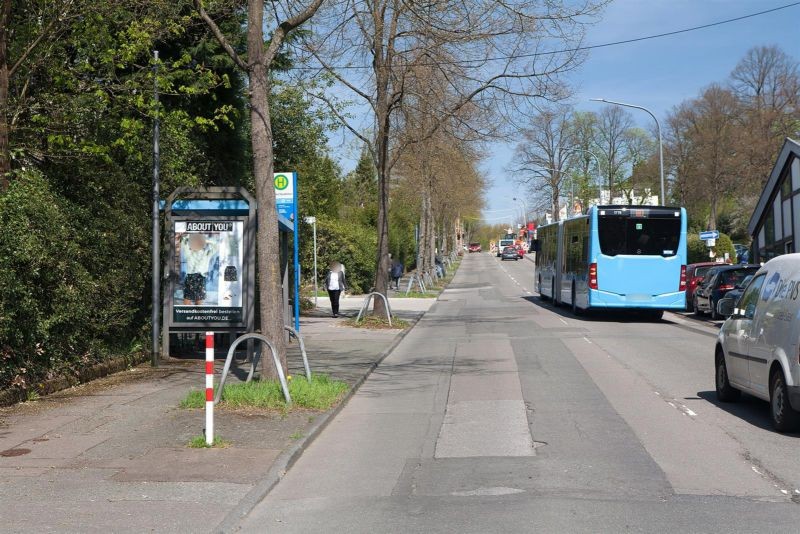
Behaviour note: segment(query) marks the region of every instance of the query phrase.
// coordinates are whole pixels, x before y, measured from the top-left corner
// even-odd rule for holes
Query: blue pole
[[[294,268],[294,327],[297,332],[301,331],[299,322],[300,310],[300,275],[299,252],[299,221],[298,217],[299,211],[298,206],[297,173],[293,171],[292,175],[293,185],[294,234],[293,238],[294,248],[293,254]]]

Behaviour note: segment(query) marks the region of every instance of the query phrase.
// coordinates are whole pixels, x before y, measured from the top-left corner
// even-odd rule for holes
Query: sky
[[[696,97],[703,88],[715,82],[724,82],[739,61],[750,48],[761,45],[776,45],[800,61],[800,5],[784,10],[689,33],[592,50],[581,67],[568,78],[574,89],[573,103],[579,111],[599,111],[604,104],[589,101],[590,98],[603,98],[635,104],[651,109],[662,123],[670,109],[686,99]],[[588,30],[586,44],[598,44],[662,33],[724,20],[788,4],[792,0],[615,0],[607,7],[601,20]],[[514,209],[513,197],[524,198],[525,193],[505,172],[514,154],[514,146],[511,142],[494,144],[481,168],[490,181],[486,196],[487,204],[483,214],[487,223],[504,223],[521,214]],[[653,127],[652,118],[644,112],[629,109],[638,126],[649,130]]]

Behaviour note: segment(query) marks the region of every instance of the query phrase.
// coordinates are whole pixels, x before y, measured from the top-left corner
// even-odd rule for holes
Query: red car
[[[520,258],[524,258],[525,252],[526,252],[524,246],[522,245],[518,245],[517,247],[517,251]]]
[[[708,270],[713,267],[725,265],[713,262],[704,262],[687,265],[686,274],[687,285],[686,288],[686,309],[691,311],[693,308],[693,301],[694,293],[698,285],[703,279]]]
[[[476,252],[481,252],[482,248],[480,243],[470,243],[468,247],[468,251],[471,253]]]

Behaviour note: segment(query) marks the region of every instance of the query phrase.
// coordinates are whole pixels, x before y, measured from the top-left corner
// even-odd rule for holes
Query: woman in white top
[[[333,318],[338,317],[339,307],[339,301],[341,293],[346,290],[346,285],[345,276],[340,263],[333,261],[329,266],[329,271],[325,280],[325,286],[330,298]]]
[[[198,233],[193,233],[183,236],[181,243],[181,252],[186,263],[186,275],[184,282],[183,305],[202,305],[206,297],[206,280],[210,267],[210,261],[217,253],[218,247],[216,243],[207,240],[205,235]]]

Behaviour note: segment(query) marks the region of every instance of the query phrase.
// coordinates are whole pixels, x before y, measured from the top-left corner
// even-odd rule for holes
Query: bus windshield
[[[673,256],[677,254],[681,230],[681,221],[679,217],[659,218],[635,218],[624,215],[602,215],[598,217],[598,231],[601,253],[608,256],[627,255]]]

